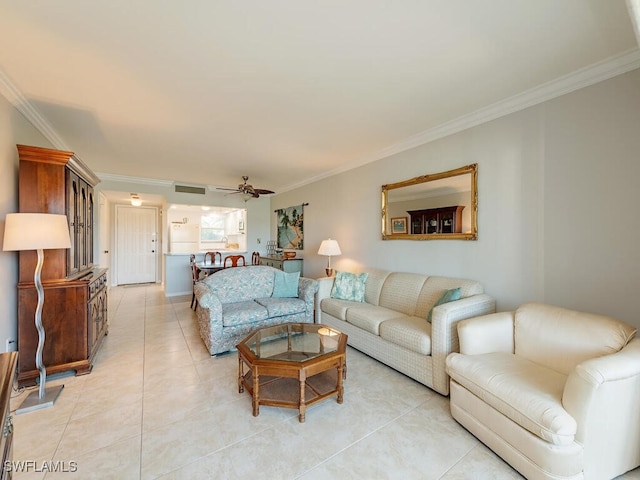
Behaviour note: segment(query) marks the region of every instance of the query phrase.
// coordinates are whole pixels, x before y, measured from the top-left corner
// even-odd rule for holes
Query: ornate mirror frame
[[[477,218],[477,176],[478,164],[473,164],[448,171],[420,176],[404,181],[382,185],[382,240],[477,240],[478,233]],[[417,190],[416,186],[431,182],[440,181],[431,185],[424,185],[426,191],[431,186],[438,185],[438,190],[443,191],[454,190],[453,186],[461,178],[453,178],[468,174],[469,180],[469,186],[468,193],[470,197],[467,206],[469,214],[467,227],[465,231],[450,233],[412,233],[413,228],[411,216],[395,217],[390,216],[389,197],[395,195],[394,190],[409,187],[415,187],[411,190]],[[451,178],[451,183],[445,180]],[[444,205],[437,205],[443,208]]]

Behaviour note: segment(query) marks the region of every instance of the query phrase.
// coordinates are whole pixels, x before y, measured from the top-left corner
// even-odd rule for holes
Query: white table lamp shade
[[[70,248],[69,228],[66,215],[39,213],[14,213],[6,215],[3,247],[3,251],[14,251],[48,249],[63,249]]]
[[[318,255],[328,256],[332,256],[341,255],[341,251],[337,241],[329,238],[330,239],[323,240],[318,251]]]

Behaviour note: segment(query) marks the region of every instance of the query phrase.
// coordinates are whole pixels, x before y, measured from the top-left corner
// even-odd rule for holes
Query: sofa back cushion
[[[241,302],[252,300],[258,298],[271,297],[274,286],[274,277],[276,269],[268,266],[249,266],[224,269],[216,273],[210,275],[203,280],[219,298],[222,304]]]
[[[386,279],[392,272],[379,269],[365,269],[364,272],[368,273],[365,288],[365,302],[372,305],[378,306],[379,304],[382,288]]]
[[[437,276],[430,276],[424,284],[418,298],[415,315],[422,318],[427,318],[431,309],[442,295],[449,290],[460,288],[461,292],[461,298],[465,298],[471,296],[483,293],[483,286],[477,281],[458,278]]]
[[[585,360],[614,353],[622,349],[635,334],[637,328],[610,317],[570,310],[550,305],[530,303],[519,306],[515,313],[514,336],[514,352],[518,355],[563,374],[568,375],[576,366]]]
[[[415,314],[417,300],[427,278],[424,274],[394,272],[389,274],[386,278],[382,287],[379,299],[379,305],[411,316]]]

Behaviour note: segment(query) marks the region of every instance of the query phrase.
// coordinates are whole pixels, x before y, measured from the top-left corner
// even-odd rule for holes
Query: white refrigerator
[[[200,226],[196,224],[174,223],[170,224],[169,241],[169,249],[170,253],[194,254],[200,251]]]

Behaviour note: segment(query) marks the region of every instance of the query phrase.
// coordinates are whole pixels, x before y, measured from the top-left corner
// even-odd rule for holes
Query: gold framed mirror
[[[477,164],[472,164],[454,170],[415,177],[411,179],[382,186],[382,240],[402,239],[407,240],[438,240],[448,239],[477,240],[478,229],[477,224]]]

